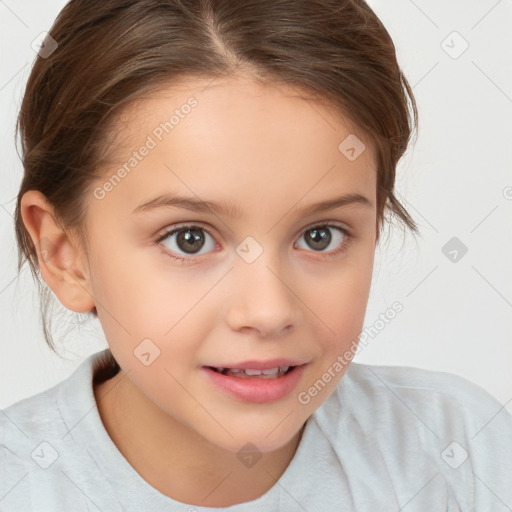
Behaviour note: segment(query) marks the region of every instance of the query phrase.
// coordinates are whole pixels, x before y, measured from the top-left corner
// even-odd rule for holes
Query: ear
[[[63,229],[55,218],[53,209],[42,192],[34,190],[28,190],[22,197],[20,205],[20,212],[25,226],[37,251],[39,267],[42,277],[63,305],[74,312],[89,312],[95,306],[90,287],[90,283],[86,258],[79,246],[78,241]]]

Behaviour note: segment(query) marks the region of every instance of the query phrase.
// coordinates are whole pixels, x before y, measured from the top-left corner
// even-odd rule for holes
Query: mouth
[[[283,364],[284,360],[277,363],[264,363],[256,364],[248,362],[237,365],[245,368],[232,367],[203,366],[202,369],[209,382],[219,391],[244,402],[263,403],[275,401],[287,397],[297,388],[308,363],[298,364]],[[255,369],[254,366],[261,366]]]
[[[241,368],[228,368],[207,366],[208,369],[226,376],[248,379],[252,379],[256,378],[261,379],[277,379],[282,377],[293,371],[297,367],[293,365],[289,365],[287,366],[278,366],[273,368],[260,370],[261,369]]]

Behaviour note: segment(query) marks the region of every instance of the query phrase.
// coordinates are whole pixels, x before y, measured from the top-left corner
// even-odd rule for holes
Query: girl
[[[0,510],[232,510],[242,511],[299,510],[384,511],[511,510],[512,421],[505,409],[481,388],[453,375],[403,367],[381,367],[351,363],[361,337],[376,247],[387,210],[396,215],[414,232],[416,224],[394,195],[395,169],[417,124],[416,107],[409,84],[398,67],[393,43],[380,21],[362,0],[266,0],[262,1],[170,0],[71,0],[61,12],[44,43],[30,75],[19,116],[25,174],[19,191],[15,220],[20,254],[68,309],[98,317],[110,348],[89,357],[63,383],[2,410],[0,454],[4,471],[0,491]],[[386,315],[401,311],[397,300]]]

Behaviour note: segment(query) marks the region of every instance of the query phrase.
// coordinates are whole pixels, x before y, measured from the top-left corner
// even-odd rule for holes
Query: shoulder
[[[31,469],[32,464],[38,462],[37,447],[44,439],[48,443],[49,439],[62,438],[66,432],[66,427],[60,414],[58,399],[62,386],[62,382],[42,392],[19,401],[0,411],[0,457],[3,467]]]
[[[0,411],[0,465],[2,469],[2,478],[0,478],[0,510],[56,510],[61,503],[81,503],[83,499],[69,480],[79,481],[80,472],[87,467],[90,474],[90,460],[85,443],[79,442],[79,431],[85,422],[82,421],[95,406],[92,383],[95,369],[104,352],[90,355],[67,378],[50,388],[13,404]],[[35,498],[39,506],[35,508],[32,502]],[[63,488],[69,488],[66,493]]]
[[[385,431],[399,420],[407,424],[429,429],[436,436],[463,435],[476,438],[483,429],[489,428],[496,432],[502,431],[504,437],[512,435],[512,418],[505,406],[480,386],[462,377],[450,373],[403,366],[382,366],[352,363],[336,389],[332,400],[340,406],[349,404],[350,414],[357,416],[361,420],[374,421],[379,416],[383,421],[373,427]]]
[[[0,443],[15,448],[19,443],[26,444],[29,439],[50,438],[63,438],[74,425],[74,420],[78,419],[92,407],[96,406],[93,391],[93,381],[100,377],[105,378],[106,373],[104,365],[106,359],[106,350],[91,355],[81,362],[71,373],[68,377],[48,389],[19,401],[0,411]]]
[[[58,425],[61,419],[58,410],[57,401],[62,382],[46,390],[19,401],[0,411],[0,423],[3,432],[17,431],[24,434],[26,438],[37,436],[40,432],[45,431]],[[2,441],[6,440],[4,435]]]
[[[0,483],[0,495],[4,497],[0,503],[0,510],[33,510],[30,498],[30,493],[33,486],[32,481],[34,472],[38,467],[42,469],[50,465],[55,455],[52,438],[65,435],[65,427],[62,422],[57,405],[57,400],[60,384],[45,391],[19,401],[12,405],[0,411],[0,464],[2,468],[2,476]],[[41,471],[41,477],[47,476]]]
[[[446,503],[457,503],[480,510],[502,510],[503,502],[512,507],[512,493],[510,482],[512,475],[512,418],[505,406],[479,386],[462,377],[448,373],[410,367],[369,365],[352,362],[335,390],[318,411],[317,422],[342,462],[350,457],[366,467],[367,474],[385,475],[395,488],[401,487],[406,494],[407,482],[429,482],[429,489],[437,488],[439,495],[446,494]]]
[[[413,399],[421,408],[437,410],[439,406],[446,407],[450,405],[459,409],[466,408],[473,414],[484,414],[503,408],[497,400],[480,386],[460,376],[450,373],[419,368],[402,366],[381,366],[356,363],[352,363],[344,376],[347,392],[349,389],[363,394],[370,401],[374,403],[384,403],[405,398]],[[450,410],[442,411],[449,416]],[[342,391],[339,387],[338,392]]]
[[[87,401],[91,395],[92,371],[94,362],[99,354],[93,354],[80,363],[64,380],[45,390],[21,400],[0,411],[0,424],[2,428],[2,444],[6,443],[12,447],[22,440],[37,439],[42,437],[61,438],[66,434],[70,427],[68,418],[65,413],[77,403]]]

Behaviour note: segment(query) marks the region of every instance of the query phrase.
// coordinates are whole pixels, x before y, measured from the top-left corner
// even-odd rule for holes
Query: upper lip
[[[246,361],[238,363],[232,364],[228,363],[217,365],[204,365],[215,368],[248,369],[263,370],[272,369],[277,367],[294,366],[299,366],[306,363],[304,361],[281,358],[277,359],[262,361]]]

